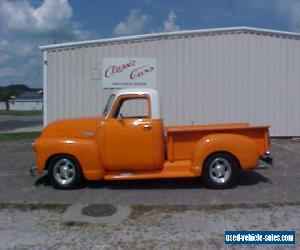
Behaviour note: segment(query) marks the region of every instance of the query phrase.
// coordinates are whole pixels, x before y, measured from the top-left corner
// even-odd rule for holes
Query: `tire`
[[[56,156],[55,156],[51,159],[48,170],[48,174],[54,187],[58,189],[72,189],[78,187],[79,184],[82,180],[82,173],[81,168],[76,159],[69,155],[61,154]]]
[[[204,162],[202,178],[206,186],[210,188],[221,189],[229,188],[236,184],[237,177],[239,168],[239,164],[235,157],[230,154],[221,152],[219,153],[215,153],[209,156]]]

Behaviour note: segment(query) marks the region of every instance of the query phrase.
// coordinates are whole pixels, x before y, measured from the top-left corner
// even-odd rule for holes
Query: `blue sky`
[[[104,38],[138,34],[173,31],[180,30],[238,26],[247,26],[296,32],[300,32],[300,0],[162,0],[27,0],[0,0],[0,85],[5,85],[13,83],[20,83],[35,87],[42,86],[42,54],[37,47],[44,44]]]

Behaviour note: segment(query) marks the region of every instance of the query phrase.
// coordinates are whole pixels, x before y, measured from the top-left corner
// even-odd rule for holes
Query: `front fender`
[[[250,138],[246,136],[233,134],[211,134],[204,137],[198,141],[194,149],[192,157],[192,163],[196,170],[197,174],[201,175],[202,171],[202,167],[204,162],[207,157],[213,153],[218,152],[227,152],[231,154],[236,157],[239,162],[241,168],[246,169],[251,168],[257,165],[259,158],[258,150],[255,142]]]
[[[102,162],[100,151],[95,141],[91,139],[75,138],[51,137],[47,137],[43,138],[39,138],[34,142],[34,147],[36,154],[37,171],[41,173],[45,169],[47,161],[53,156],[59,154],[67,154],[71,155],[77,159],[82,169],[84,176],[87,180],[99,180],[104,178],[105,172]]]

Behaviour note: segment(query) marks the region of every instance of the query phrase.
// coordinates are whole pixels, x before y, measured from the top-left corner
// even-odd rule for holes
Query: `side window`
[[[148,111],[148,99],[144,97],[145,98],[141,98],[137,97],[138,98],[127,98],[121,99],[114,113],[113,117],[116,118],[148,118],[150,115]]]

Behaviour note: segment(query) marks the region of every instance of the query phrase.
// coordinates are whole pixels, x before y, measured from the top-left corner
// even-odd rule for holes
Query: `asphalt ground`
[[[73,190],[56,190],[50,184],[47,175],[39,176],[32,178],[29,174],[28,168],[34,163],[34,154],[30,144],[31,140],[0,141],[0,203],[17,203],[21,202],[30,203],[62,203],[72,204],[77,203],[81,204],[102,203],[106,203],[118,205],[132,205],[136,204],[153,205],[164,205],[168,204],[187,205],[218,205],[231,204],[235,205],[250,204],[300,204],[300,142],[287,139],[272,139],[271,146],[271,151],[274,162],[274,166],[268,169],[242,172],[237,186],[233,188],[225,190],[213,190],[205,188],[202,183],[201,178],[135,181],[111,181],[85,182],[80,188]]]
[[[0,132],[4,132],[9,131],[20,128],[24,128],[42,126],[43,124],[43,117],[41,116],[21,116],[5,115],[1,115],[0,118]]]

